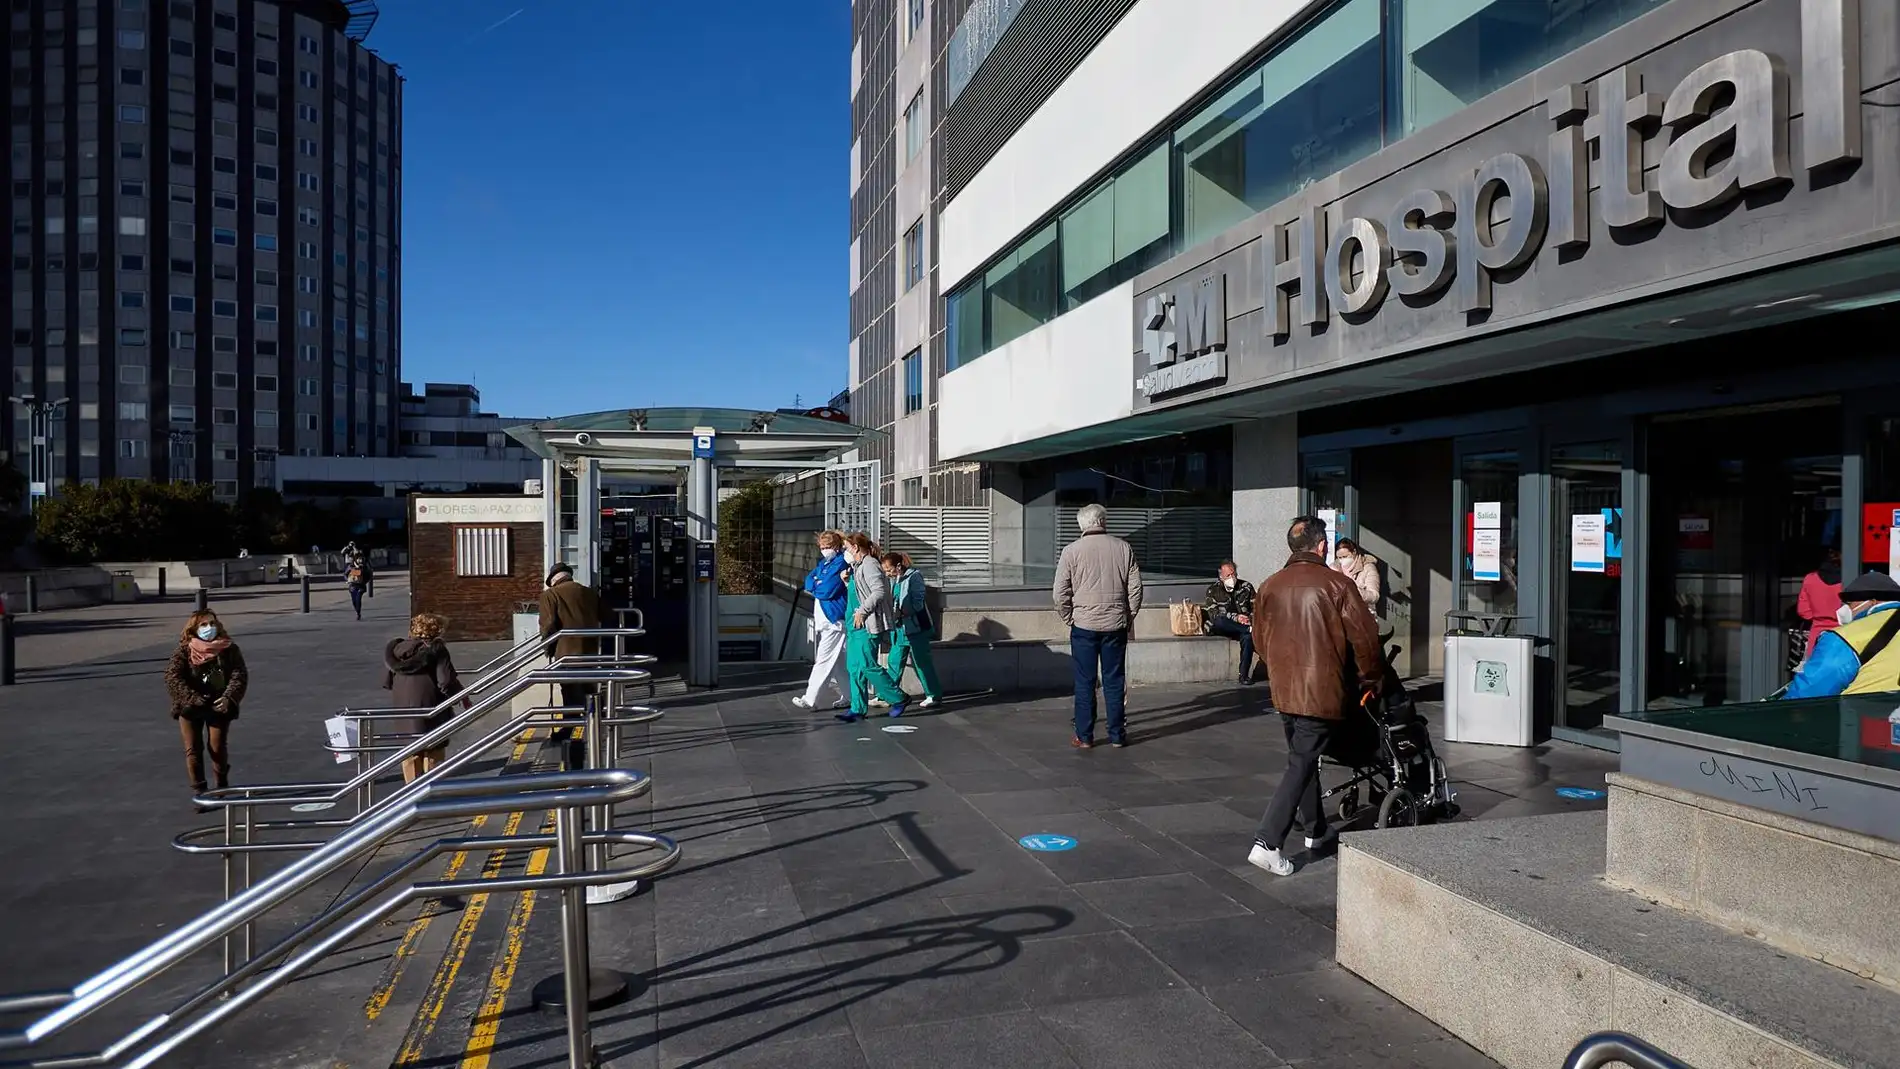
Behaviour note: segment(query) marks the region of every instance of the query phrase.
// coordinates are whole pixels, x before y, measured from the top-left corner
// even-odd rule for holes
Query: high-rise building
[[[33,408],[56,401],[47,474],[54,493],[62,482],[127,477],[211,482],[223,498],[273,481],[276,456],[391,456],[399,451],[400,360],[401,75],[364,44],[378,12],[373,0],[12,0],[10,6],[11,135],[6,178],[13,198],[7,394],[34,401],[0,410],[0,449],[25,470]]]

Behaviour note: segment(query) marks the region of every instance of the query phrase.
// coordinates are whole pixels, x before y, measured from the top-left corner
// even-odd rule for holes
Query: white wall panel
[[[939,451],[942,459],[950,460],[1131,415],[1134,377],[1133,282],[1116,288],[996,350],[945,375],[939,383]]]
[[[1309,0],[1141,0],[942,212],[939,227],[939,261],[942,288],[947,291],[1106,168],[1308,6]]]

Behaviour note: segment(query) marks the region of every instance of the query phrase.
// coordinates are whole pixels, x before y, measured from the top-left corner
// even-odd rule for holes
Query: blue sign
[[[1027,850],[1039,852],[1051,852],[1072,850],[1079,844],[1075,838],[1055,834],[1041,833],[1025,836],[1019,839],[1019,844]]]
[[[712,459],[714,455],[714,434],[695,434],[693,440],[693,449],[692,456],[696,459]]]
[[[1624,511],[1620,508],[1602,508],[1601,512],[1604,523],[1605,538],[1604,555],[1607,560],[1620,560],[1623,556],[1622,521]]]
[[[1597,800],[1605,797],[1605,791],[1599,789],[1572,787],[1558,787],[1555,792],[1559,797],[1571,800]]]

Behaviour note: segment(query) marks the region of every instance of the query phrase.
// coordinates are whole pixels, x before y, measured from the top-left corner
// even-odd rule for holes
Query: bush
[[[756,483],[747,486],[719,503],[719,540],[717,544],[718,584],[721,594],[763,594],[772,592],[771,567],[773,488],[770,483]]]
[[[237,548],[234,511],[216,500],[209,485],[147,482],[140,480],[106,480],[97,485],[67,484],[57,496],[43,500],[37,522],[38,539],[44,551],[73,562],[194,559],[234,555]]]

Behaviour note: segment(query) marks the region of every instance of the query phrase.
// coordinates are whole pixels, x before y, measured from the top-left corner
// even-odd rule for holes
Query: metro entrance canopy
[[[657,408],[598,411],[510,427],[508,433],[543,460],[542,493],[546,502],[544,537],[546,561],[567,560],[576,567],[576,579],[594,585],[599,574],[601,485],[603,475],[675,475],[685,471],[687,534],[694,563],[692,588],[688,600],[689,653],[688,682],[698,687],[717,684],[718,594],[715,547],[718,537],[718,485],[781,473],[820,468],[881,437],[878,432],[845,423],[803,415],[730,408]]]

